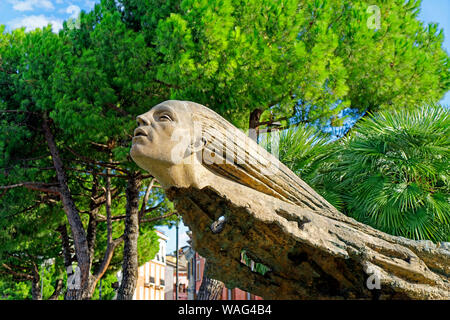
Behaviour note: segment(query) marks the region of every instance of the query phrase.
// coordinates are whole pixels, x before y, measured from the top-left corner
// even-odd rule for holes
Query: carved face
[[[138,126],[135,130],[132,142],[131,155],[134,161],[143,168],[150,171],[149,165],[152,163],[166,164],[167,165],[180,163],[186,157],[191,140],[193,129],[191,113],[187,104],[182,101],[166,101],[155,106],[149,111],[137,117]]]

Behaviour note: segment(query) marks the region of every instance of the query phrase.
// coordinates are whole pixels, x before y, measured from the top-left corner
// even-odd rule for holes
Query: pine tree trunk
[[[41,287],[38,279],[36,282],[33,278],[32,285],[32,299],[35,300],[42,300],[41,293]]]
[[[60,295],[62,291],[63,285],[63,280],[58,278],[55,284],[55,289],[53,293],[49,298],[48,300],[57,300]]]
[[[142,181],[139,173],[134,173],[129,177],[126,192],[127,203],[126,210],[124,241],[124,247],[122,271],[122,280],[118,292],[117,300],[131,300],[134,294],[137,282],[138,260],[138,247],[137,249],[139,230],[139,192]]]
[[[89,297],[92,297],[98,282],[102,278],[109,266],[112,258],[114,254],[115,249],[120,245],[124,238],[124,235],[116,239],[113,239],[112,220],[111,208],[112,204],[111,193],[111,178],[107,176],[106,181],[105,199],[106,203],[107,235],[107,244],[103,259],[96,271],[90,278],[89,285]],[[96,218],[98,210],[98,206],[94,204],[91,208],[90,213],[92,218]],[[107,169],[107,173],[110,174],[110,169]],[[94,229],[92,234],[96,233]],[[89,232],[88,234],[88,240],[89,238]],[[95,244],[95,241],[92,242]]]
[[[98,189],[97,180],[94,176],[95,182],[92,188],[90,205],[89,212],[89,220],[87,230],[87,237],[86,235],[88,245],[90,261],[92,267],[92,262],[94,258],[95,250],[95,246],[97,234],[97,226],[98,224],[97,219],[97,215],[99,211],[100,207],[94,199],[98,196]]]
[[[209,262],[205,261],[204,269],[201,286],[199,290],[199,292],[197,296],[197,300],[220,300],[222,295],[224,284],[224,283],[218,280],[212,279],[207,276],[208,268],[208,263]]]
[[[260,109],[256,109],[252,111],[249,118],[249,137],[253,140],[257,142],[259,133],[258,126],[260,118],[262,114],[262,110]]]
[[[32,299],[35,300],[42,300],[41,289],[40,281],[41,281],[39,273],[39,270],[38,270],[36,265],[35,264],[32,273],[33,273],[32,284]]]
[[[51,155],[59,184],[60,195],[68,221],[71,227],[78,266],[80,273],[80,286],[71,290],[66,296],[67,299],[83,299],[85,290],[88,286],[90,271],[90,262],[88,244],[85,231],[79,214],[72,197],[72,195],[68,185],[68,181],[66,173],[64,169],[54,137],[49,126],[49,121],[46,115],[44,114],[43,128],[48,147]]]

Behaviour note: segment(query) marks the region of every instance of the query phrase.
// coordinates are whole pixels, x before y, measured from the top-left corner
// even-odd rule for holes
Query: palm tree
[[[436,242],[450,240],[449,170],[450,132],[449,111],[439,106],[429,106],[409,111],[381,112],[359,122],[351,135],[344,142],[335,171],[339,173],[339,181],[336,185],[345,202],[345,212],[360,221],[388,233],[414,239],[428,239]]]
[[[267,138],[260,143],[270,151],[275,147],[279,148],[279,159],[339,210],[359,221],[391,234],[419,240],[450,241],[450,206],[449,201],[450,189],[449,180],[450,122],[448,109],[438,106],[429,106],[409,111],[393,112],[380,112],[359,121],[352,131],[351,135],[338,141],[330,142],[329,138],[312,127],[288,129],[278,134],[278,143],[271,147]]]

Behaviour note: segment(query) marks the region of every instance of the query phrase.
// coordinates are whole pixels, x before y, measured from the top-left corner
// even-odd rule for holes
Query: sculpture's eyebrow
[[[160,105],[162,106],[158,106],[154,111],[154,116],[158,117],[164,113],[168,114],[171,118],[173,120],[177,120],[177,116],[174,109],[170,106],[166,105]]]
[[[175,114],[175,113],[172,107],[165,105],[163,105],[159,107],[155,110],[155,113],[158,113],[166,111],[170,112],[172,115]]]

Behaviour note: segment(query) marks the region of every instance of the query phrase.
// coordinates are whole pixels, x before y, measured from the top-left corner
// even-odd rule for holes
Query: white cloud
[[[54,8],[53,3],[49,0],[9,0],[9,2],[13,5],[13,9],[17,11],[31,11],[37,8],[41,8],[50,10]]]
[[[47,26],[48,24],[52,24],[52,28],[53,32],[57,32],[63,28],[63,21],[64,20],[52,17],[47,17],[43,15],[33,15],[19,18],[13,20],[8,23],[11,29],[16,29],[22,27],[26,27],[26,31],[29,31]]]
[[[74,18],[74,19],[78,18],[79,14],[81,11],[80,7],[79,7],[75,5],[70,5],[70,6],[66,8],[65,13],[66,13],[70,14],[70,18]]]

